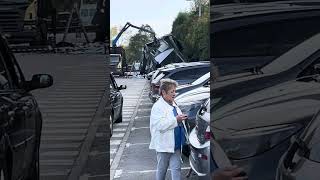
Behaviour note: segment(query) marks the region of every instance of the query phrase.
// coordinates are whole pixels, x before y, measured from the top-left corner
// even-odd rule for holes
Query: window
[[[169,78],[176,80],[182,80],[189,79],[193,80],[197,79],[206,73],[209,72],[209,67],[210,69],[209,65],[208,67],[195,68],[189,69],[185,69],[177,72],[173,74]]]
[[[319,32],[320,30],[320,26],[317,26],[320,17],[314,16],[316,17],[306,17],[298,19],[296,18],[292,20],[288,19],[279,21],[275,21],[266,23],[255,24],[224,31],[213,33],[210,36],[210,42],[212,45],[210,51],[214,58],[223,57],[239,57],[270,56],[277,57],[284,53],[304,40]]]
[[[88,10],[86,9],[82,9],[81,12],[81,16],[83,17],[87,17],[88,15]]]
[[[260,56],[265,56],[270,55],[270,50],[272,46],[271,42],[272,40],[272,26],[269,22],[269,24],[259,24],[242,27],[236,29],[228,30],[211,34],[210,38],[211,48],[210,53],[213,54],[213,57],[237,57]]]
[[[7,69],[10,76],[12,82],[13,88],[22,88],[23,83],[24,81],[24,77],[13,55],[9,50],[5,43],[3,42],[1,42],[0,49],[3,60],[6,64]]]
[[[8,73],[4,63],[2,54],[0,52],[0,91],[9,90],[10,88],[9,74]]]

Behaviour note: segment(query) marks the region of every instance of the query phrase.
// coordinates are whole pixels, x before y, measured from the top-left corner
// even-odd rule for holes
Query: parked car
[[[45,74],[37,74],[33,75],[31,80],[27,81],[18,64],[5,39],[0,36],[0,119],[0,174],[2,174],[3,178],[13,180],[39,180],[39,151],[42,123],[42,117],[39,107],[35,98],[31,93],[31,90],[49,87],[53,84],[53,79],[51,75]]]
[[[178,84],[182,85],[185,84],[192,82],[200,77],[209,71],[210,71],[210,62],[203,61],[205,62],[198,62],[182,63],[178,66],[161,69],[158,73],[154,73],[154,79],[151,80],[151,82],[150,91],[149,96],[153,103],[154,102],[159,98],[159,94],[160,80],[165,78],[169,78],[174,80],[178,82]]]
[[[177,104],[183,113],[188,115],[188,118],[186,122],[188,130],[188,131],[192,130],[195,126],[196,122],[196,116],[203,103],[210,97],[210,86],[201,86],[199,87],[181,94],[177,97],[175,99],[176,104]]]
[[[216,99],[215,104],[215,110],[240,98],[260,90],[277,85],[290,80],[294,80],[298,78],[310,75],[317,74],[319,70],[320,56],[320,34],[317,34],[296,46],[290,50],[273,61],[261,67],[254,68],[250,71],[242,73],[234,74],[226,76],[220,76],[214,84],[212,91],[212,96]]]
[[[182,94],[191,90],[195,89],[199,87],[209,87],[210,85],[210,72],[209,72],[205,74],[194,81],[190,83],[182,85],[179,85],[176,89],[176,97],[177,97]]]
[[[291,139],[291,145],[281,159],[278,166],[276,180],[306,180],[304,179],[311,180],[315,180],[319,179],[319,175],[318,170],[320,170],[320,162],[319,155],[320,149],[319,151],[320,146],[319,141],[320,133],[319,129],[320,125],[320,116],[319,111],[313,118],[313,119],[303,133],[299,136],[293,136]]]
[[[269,63],[293,47],[310,37],[320,32],[320,26],[317,25],[320,19],[320,1],[302,1],[289,1],[258,3],[238,3],[218,5],[211,5],[210,38],[210,53],[211,61],[219,67],[220,75],[225,75],[242,72],[255,67],[259,67],[264,64]]]
[[[196,127],[193,128],[189,135],[190,149],[191,150],[189,158],[189,162],[192,169],[197,175],[204,179],[206,179],[210,178],[210,161],[212,161],[210,153],[210,142],[211,138],[210,125],[210,99],[207,99],[207,100],[200,109],[197,114],[196,119]]]
[[[122,117],[123,101],[123,97],[120,91],[120,90],[128,88],[125,86],[127,85],[122,85],[118,86],[113,76],[113,73],[110,73],[110,98],[111,106],[110,125],[110,135],[112,135],[113,131],[113,124],[116,123],[121,123],[122,121]]]
[[[268,180],[275,179],[276,171],[280,158],[288,148],[290,143],[290,138],[302,132],[310,121],[315,113],[319,110],[320,104],[320,87],[319,74],[299,78],[295,80],[286,82],[267,88],[252,93],[242,97],[229,103],[218,109],[215,108],[215,103],[220,100],[213,96],[212,102],[213,115],[210,123],[213,134],[216,140],[224,150],[229,158],[236,164],[244,168],[248,173],[249,179],[255,179]]]

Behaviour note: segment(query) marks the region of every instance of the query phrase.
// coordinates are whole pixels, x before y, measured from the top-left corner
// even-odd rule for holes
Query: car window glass
[[[270,23],[265,23],[257,24],[239,28],[215,33],[210,36],[212,46],[211,51],[214,57],[229,57],[262,56],[270,56],[277,57],[284,53],[293,47],[320,31],[320,26],[315,26],[318,22],[319,17],[314,17],[302,18],[298,19],[288,20],[275,21]],[[231,42],[233,43],[226,43]]]
[[[289,20],[283,20],[273,24],[274,31],[273,36],[272,50],[271,53],[277,56],[281,55],[282,54],[303,41],[317,33],[320,32],[320,26],[316,26],[314,25],[318,23],[320,17],[307,17],[309,18],[304,18]]]
[[[218,32],[211,34],[210,38],[211,48],[210,52],[215,58],[220,57],[238,57],[259,56],[266,56],[270,55],[269,52],[272,46],[271,42],[272,38],[272,33],[270,33],[272,25],[268,24],[257,24],[235,29]]]
[[[293,48],[262,68],[262,72],[267,73],[277,73],[285,71],[299,64],[304,60],[312,55],[318,51],[320,40],[320,34],[319,34],[305,41]]]
[[[24,78],[20,69],[16,61],[14,56],[13,55],[9,50],[5,42],[1,42],[0,48],[2,53],[1,54],[3,58],[4,62],[6,62],[7,70],[10,75],[12,82],[13,87],[16,88],[21,88],[22,84],[24,80]]]
[[[7,90],[11,89],[10,88],[9,79],[9,75],[7,71],[4,63],[2,54],[0,52],[0,91]]]
[[[190,84],[195,85],[197,85],[202,83],[208,79],[209,79],[210,75],[210,72],[208,72],[208,73],[202,76]]]
[[[195,79],[194,80],[199,78],[199,77],[203,75],[209,71],[209,67],[202,67],[200,68],[185,69],[180,71],[179,71],[173,74],[172,74],[170,78],[176,80]]]
[[[18,65],[16,61],[14,60],[13,59],[14,70],[13,68],[16,78],[17,84],[19,88],[22,88],[22,84],[24,80],[23,81],[23,76],[21,70],[20,70]]]

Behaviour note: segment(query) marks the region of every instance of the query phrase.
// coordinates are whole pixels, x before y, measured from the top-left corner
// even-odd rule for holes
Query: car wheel
[[[122,117],[122,113],[123,105],[121,105],[121,107],[120,114],[118,118],[115,122],[116,123],[121,123],[123,118]]]
[[[110,122],[109,120],[110,126],[110,137],[112,137],[113,131],[113,120],[112,116],[113,116],[111,113],[110,118]]]
[[[39,179],[40,174],[39,167],[39,147],[38,144],[35,148],[34,153],[33,155],[34,159],[31,165],[28,177],[27,176],[27,180],[39,180],[40,178]]]

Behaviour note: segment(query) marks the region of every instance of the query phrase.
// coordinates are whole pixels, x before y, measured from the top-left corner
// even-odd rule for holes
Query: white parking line
[[[126,128],[116,128],[112,130],[115,132],[119,132],[126,131]]]
[[[128,147],[136,145],[149,145],[151,143],[133,143],[135,144],[130,143],[126,143],[126,147]]]
[[[110,143],[110,145],[117,145],[121,144],[121,140],[111,140]]]
[[[110,149],[110,154],[115,154],[117,150],[118,149]]]
[[[113,132],[112,137],[124,137],[125,133],[114,133]]]
[[[149,129],[151,127],[148,126],[146,127],[142,127],[136,128],[134,127],[130,130],[132,131],[142,129]]]

